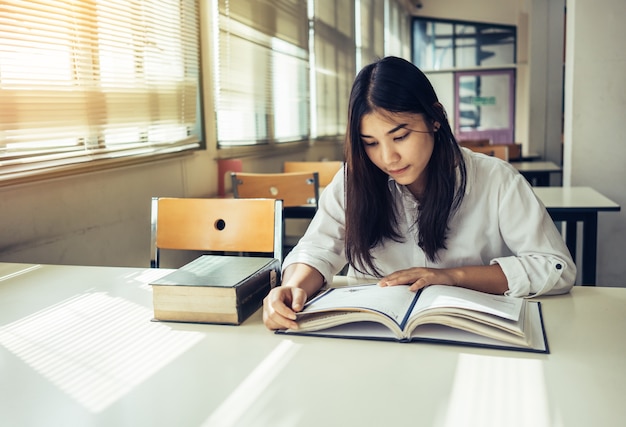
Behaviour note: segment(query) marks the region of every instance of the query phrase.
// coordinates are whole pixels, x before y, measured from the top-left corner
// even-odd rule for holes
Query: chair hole
[[[270,187],[269,191],[272,196],[277,196],[279,191],[278,190],[275,186],[271,186],[273,187]]]
[[[226,226],[226,224],[224,220],[223,219],[219,219],[215,222],[214,226],[217,230],[222,231]]]

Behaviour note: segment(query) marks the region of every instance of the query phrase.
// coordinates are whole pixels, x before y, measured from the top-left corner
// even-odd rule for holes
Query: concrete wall
[[[624,121],[626,117],[626,51],[622,45],[626,37],[626,28],[623,22],[626,17],[626,3],[622,0],[599,0],[592,2],[581,0],[567,0],[566,51],[564,161],[565,174],[564,179],[566,185],[579,186],[591,186],[622,206],[620,212],[599,213],[598,260],[597,284],[619,286],[626,286],[626,166],[626,129]]]

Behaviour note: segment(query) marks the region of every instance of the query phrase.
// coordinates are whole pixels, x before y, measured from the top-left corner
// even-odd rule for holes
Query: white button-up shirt
[[[445,249],[439,250],[437,262],[430,261],[418,244],[418,231],[416,220],[418,203],[414,196],[403,186],[390,179],[389,189],[398,208],[400,235],[405,236],[404,242],[389,240],[372,249],[375,264],[384,275],[400,270],[415,267],[447,268],[465,266],[499,264],[508,280],[509,296],[534,296],[569,292],[576,278],[576,268],[562,237],[547,212],[524,177],[507,162],[463,149],[467,170],[467,182],[466,193],[461,205],[450,220]],[[322,192],[318,210],[306,232],[298,244],[285,258],[282,269],[293,263],[304,263],[318,270],[329,284],[346,263],[344,246],[345,216],[344,177],[342,169]],[[348,267],[348,277],[370,278]]]

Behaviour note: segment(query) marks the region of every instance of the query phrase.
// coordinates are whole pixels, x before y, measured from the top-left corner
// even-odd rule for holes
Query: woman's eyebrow
[[[405,123],[403,124],[401,124],[395,127],[394,128],[387,132],[387,135],[394,133],[399,130],[405,128],[409,125]]]
[[[388,135],[392,134],[401,129],[403,129],[407,127],[409,125],[405,123],[406,124],[401,124],[388,131],[386,134]],[[373,138],[372,136],[364,134],[360,134],[361,137],[364,138]]]

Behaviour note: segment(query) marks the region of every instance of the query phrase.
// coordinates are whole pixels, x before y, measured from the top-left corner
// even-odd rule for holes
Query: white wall
[[[566,70],[565,87],[565,184],[575,186],[591,186],[621,205],[621,212],[599,213],[598,260],[597,284],[626,286],[626,166],[626,128],[624,120],[626,116],[626,51],[623,44],[626,39],[626,3],[622,0],[599,0],[592,2],[581,0],[567,0]]]
[[[211,160],[203,151],[188,156],[152,163],[102,171],[0,188],[0,262],[13,262],[132,266],[149,266],[150,220],[150,201],[152,196],[208,196],[215,187],[215,169]]]

